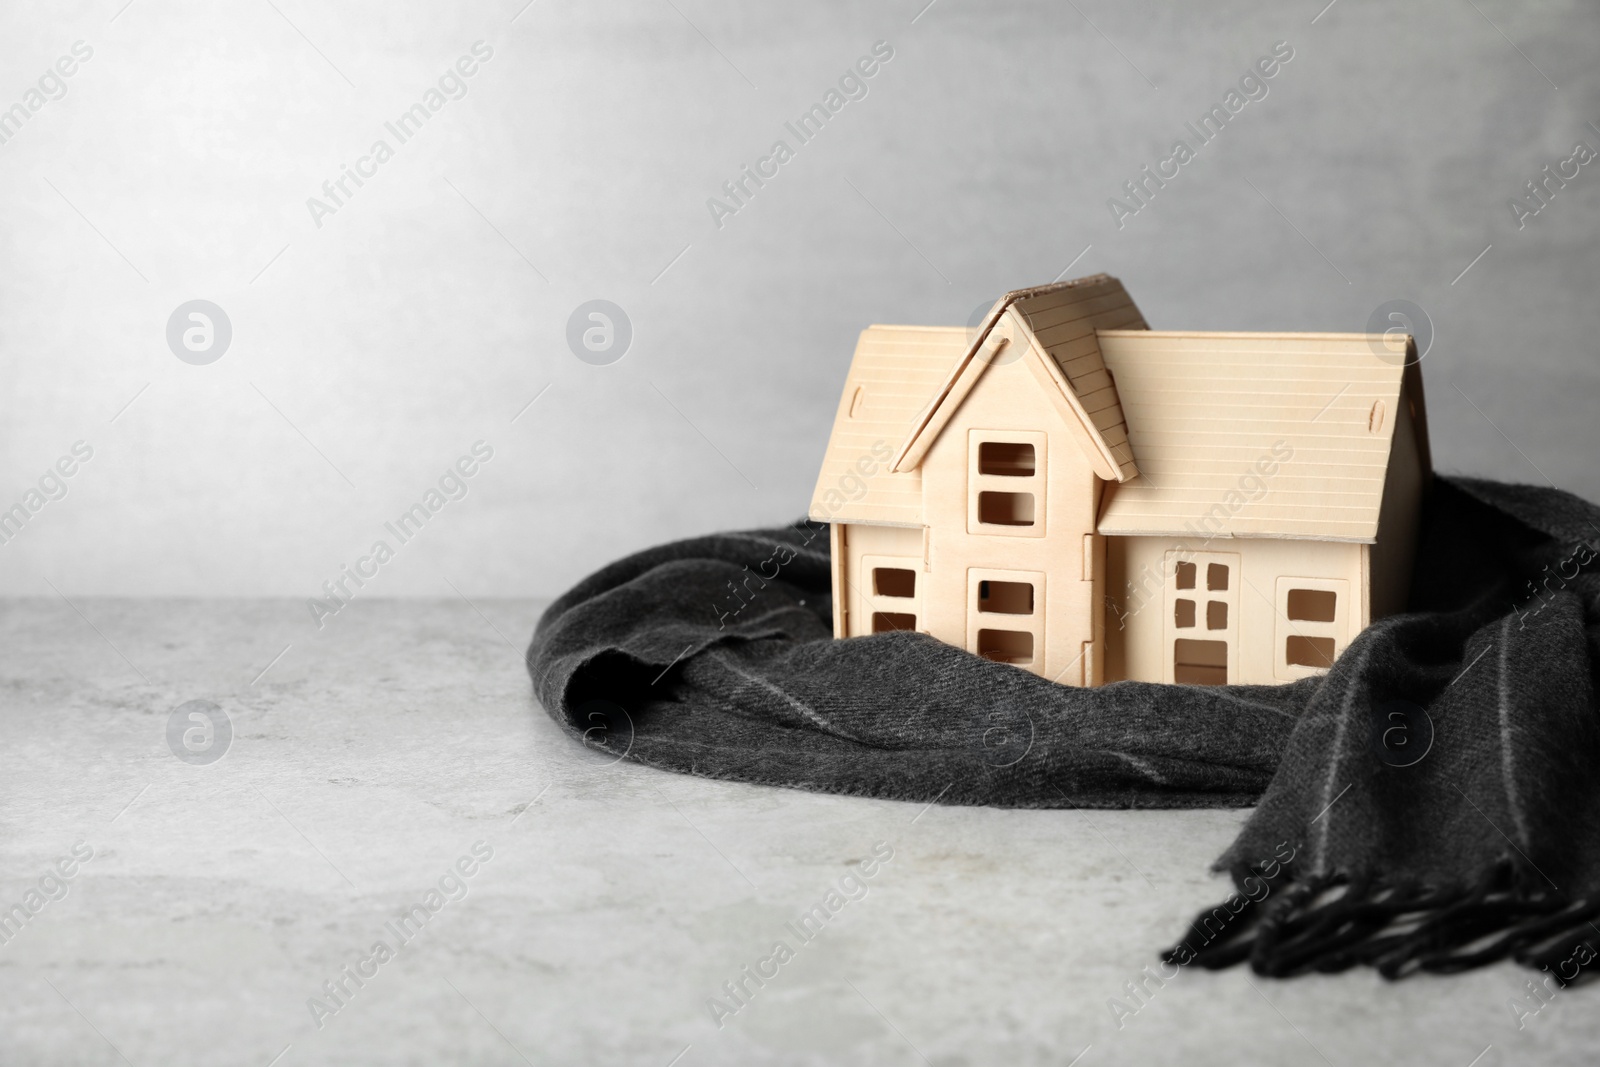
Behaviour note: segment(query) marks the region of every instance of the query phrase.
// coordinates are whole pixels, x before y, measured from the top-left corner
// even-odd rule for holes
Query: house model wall
[[[834,625],[837,638],[909,629],[1068,684],[1091,685],[1122,679],[1198,684],[1279,683],[1325,670],[1356,634],[1377,617],[1404,609],[1424,487],[1431,474],[1420,373],[1412,339],[1402,334],[1152,332],[1118,280],[1101,275],[1005,294],[973,329],[874,325],[861,333],[810,508],[810,518],[831,523]]]

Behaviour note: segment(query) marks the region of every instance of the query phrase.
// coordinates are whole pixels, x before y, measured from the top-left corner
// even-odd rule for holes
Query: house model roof
[[[861,332],[808,514],[818,521],[863,522],[920,527],[923,523],[922,475],[919,468],[891,474],[887,463],[930,403],[955,362],[969,349],[972,331],[963,327],[925,327],[872,325]]]
[[[860,337],[810,509],[813,520],[923,526],[920,461],[985,370],[1008,353],[1029,361],[1039,388],[1047,390],[1067,424],[1078,428],[1085,455],[1108,486],[1098,528],[1103,535],[1184,535],[1204,521],[1209,536],[1262,536],[1369,542],[1375,540],[1389,452],[1402,401],[1408,404],[1426,470],[1428,453],[1420,383],[1406,338],[1364,334],[1151,332],[1120,282],[1105,275],[1007,293],[976,329],[872,325]],[[1262,459],[1274,466],[1266,493],[1247,480]]]
[[[1401,404],[1406,350],[1404,340],[1387,342],[1383,335],[1311,333],[1209,333],[1112,330],[1098,333],[1101,352],[1122,400],[1140,476],[1110,488],[1098,523],[1101,534],[1182,534],[1194,531],[1204,518],[1213,536],[1260,536],[1374,542],[1390,450]],[[1261,492],[1256,464],[1265,459],[1274,469]]]

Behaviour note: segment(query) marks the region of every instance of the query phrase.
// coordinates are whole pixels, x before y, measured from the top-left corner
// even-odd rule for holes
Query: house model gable
[[[915,467],[986,370],[997,364],[1028,359],[1050,394],[1083,430],[1086,451],[1101,477],[1121,481],[1137,474],[1118,397],[1098,347],[1097,331],[1107,328],[1145,329],[1144,319],[1118,280],[1103,274],[1088,278],[1006,293],[986,314],[969,345],[896,455],[892,469],[900,472]]]
[[[861,333],[810,508],[812,519],[831,522],[836,637],[913,630],[1072,685],[1129,679],[1199,684],[1287,681],[1323,670],[1371,619],[1403,608],[1429,460],[1419,369],[1410,339],[1402,335],[1152,332],[1118,280],[1098,276],[1005,294],[975,329],[874,325]]]

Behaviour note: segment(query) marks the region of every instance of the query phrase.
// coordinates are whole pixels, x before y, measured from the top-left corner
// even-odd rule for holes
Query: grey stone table
[[[0,607],[0,735],[6,755],[0,906],[12,910],[0,946],[0,1064],[369,1064],[971,1064],[1425,1064],[1590,1063],[1600,1027],[1591,990],[1560,993],[1534,1014],[1525,972],[1507,965],[1461,977],[1386,983],[1368,973],[1271,983],[1243,972],[1185,973],[1132,997],[1127,988],[1196,910],[1226,889],[1206,868],[1240,826],[1244,812],[1016,812],[868,801],[686,778],[612,761],[565,738],[530,697],[519,654],[542,605],[524,601],[356,601],[317,630],[302,602],[72,600],[11,600]]]

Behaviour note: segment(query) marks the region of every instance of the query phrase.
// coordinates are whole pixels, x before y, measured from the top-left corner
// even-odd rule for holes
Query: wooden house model
[[[915,631],[1068,684],[1093,685],[1124,679],[1197,684],[1277,683],[1323,671],[1369,622],[1404,608],[1425,485],[1432,475],[1421,380],[1414,344],[1406,334],[1152,332],[1118,279],[1101,275],[1006,293],[974,330],[961,327],[869,326],[859,338],[808,514],[831,525],[834,631],[841,638],[898,630]]]

